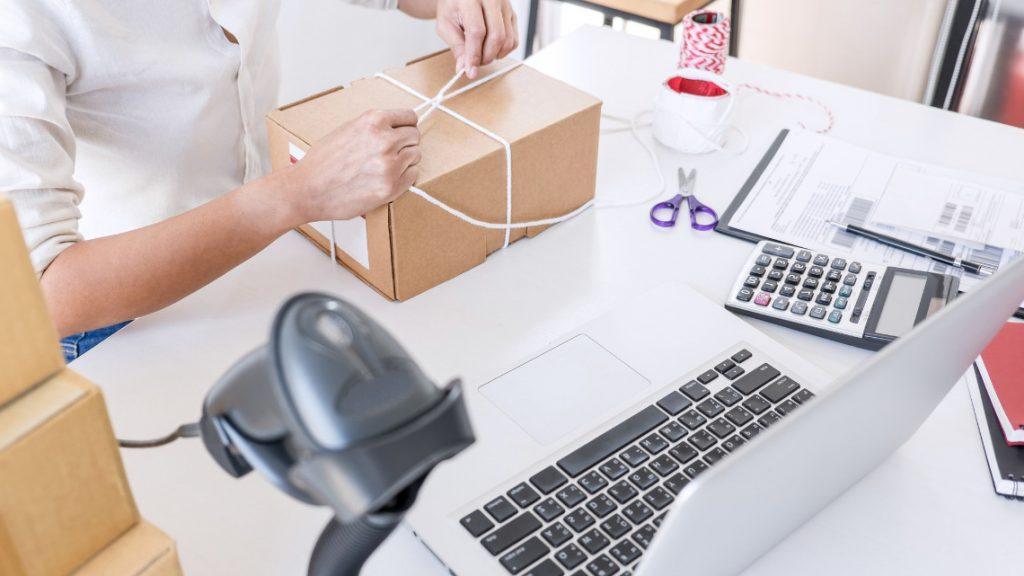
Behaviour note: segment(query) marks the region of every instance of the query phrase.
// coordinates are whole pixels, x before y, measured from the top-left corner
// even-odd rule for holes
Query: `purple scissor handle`
[[[713,209],[699,201],[692,193],[696,176],[696,170],[691,170],[688,175],[682,167],[678,171],[680,193],[669,200],[655,204],[650,211],[650,219],[654,225],[667,228],[675,226],[680,208],[685,200],[689,214],[692,228],[699,231],[705,231],[713,229],[718,223],[717,213]],[[657,216],[660,211],[670,211],[671,213],[668,219],[662,219]],[[711,219],[709,223],[701,223],[698,219],[698,214],[703,214]]]

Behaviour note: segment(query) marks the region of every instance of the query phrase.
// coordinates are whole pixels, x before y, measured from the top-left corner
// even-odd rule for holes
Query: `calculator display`
[[[910,331],[914,326],[928,278],[924,276],[896,271],[886,296],[876,329],[878,333],[895,337],[899,337]]]

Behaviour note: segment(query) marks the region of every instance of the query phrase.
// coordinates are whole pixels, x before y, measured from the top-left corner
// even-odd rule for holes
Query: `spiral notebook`
[[[977,362],[979,372],[1007,443],[1013,445],[1024,446],[1024,323],[1009,322],[1003,328],[982,352]]]
[[[977,367],[974,366],[974,379],[967,378],[968,387],[987,461],[996,493],[1006,496],[1024,500],[1024,446],[1013,446],[1007,444],[999,421]]]

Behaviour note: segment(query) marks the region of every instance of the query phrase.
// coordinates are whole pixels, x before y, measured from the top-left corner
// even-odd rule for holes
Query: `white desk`
[[[645,207],[588,213],[492,256],[484,265],[400,305],[386,302],[295,234],[289,234],[217,282],[164,311],[136,321],[72,366],[104,387],[115,429],[121,437],[153,437],[198,417],[204,393],[234,360],[265,340],[274,310],[288,295],[305,290],[326,290],[352,301],[392,330],[439,382],[457,374],[477,384],[491,365],[521,358],[623,296],[670,280],[684,280],[720,303],[751,245],[721,235],[680,229],[665,233],[649,226]],[[1024,506],[994,496],[965,389],[956,388],[913,439],[884,464],[751,568],[749,574],[921,574],[1004,573],[1024,566]],[[128,474],[143,514],[177,539],[189,575],[258,574],[302,574],[312,545],[329,514],[292,501],[254,474],[237,482],[219,470],[197,441],[182,441],[160,450],[124,452]],[[883,151],[1024,180],[1024,131],[733,60],[726,75],[732,80],[810,94],[830,104],[837,115],[834,135]],[[676,49],[669,43],[639,39],[601,28],[586,28],[536,55],[530,64],[600,96],[611,114],[628,115],[648,106],[657,83],[672,69]],[[819,114],[798,104],[748,94],[740,97],[734,121],[753,141],[741,157],[723,155],[685,157],[660,150],[664,170],[672,183],[679,164],[699,168],[698,196],[722,211],[779,129],[803,119],[812,126]],[[639,194],[654,179],[643,153],[626,133],[603,137],[598,196],[623,198]],[[368,574],[445,574],[443,567],[407,530],[400,530],[370,563]],[[867,353],[755,321],[756,325],[835,375],[867,357]]]

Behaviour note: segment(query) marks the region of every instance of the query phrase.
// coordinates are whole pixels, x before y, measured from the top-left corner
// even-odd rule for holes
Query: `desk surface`
[[[274,310],[288,295],[308,289],[335,292],[366,310],[402,340],[433,377],[441,381],[458,374],[478,384],[490,365],[523,357],[625,295],[668,281],[685,281],[720,303],[752,245],[713,233],[653,230],[641,207],[590,212],[491,256],[485,264],[405,303],[388,303],[292,232],[213,284],[166,310],[138,320],[72,365],[103,386],[116,432],[122,438],[153,438],[198,417],[204,393],[235,359],[265,341]],[[914,437],[881,466],[752,567],[748,574],[993,573],[1024,564],[1024,550],[1019,540],[1024,521],[1024,505],[994,496],[966,391],[958,385]],[[255,475],[233,481],[216,466],[197,441],[183,441],[157,450],[124,452],[126,468],[143,515],[177,538],[185,570],[190,576],[300,574],[328,513],[292,501]],[[808,94],[830,104],[836,115],[835,135],[881,151],[1024,180],[1024,131],[731,59],[726,75],[733,81]],[[657,85],[673,67],[676,52],[670,43],[636,38],[601,28],[584,28],[533,57],[531,65],[602,97],[607,112],[626,116],[648,107]],[[658,149],[667,178],[682,164],[699,168],[698,193],[705,202],[723,210],[780,128],[802,121],[814,126],[819,112],[800,104],[741,92],[733,122],[752,138],[743,155],[684,156]],[[602,137],[597,194],[603,199],[635,197],[655,181],[647,158],[626,132]],[[399,530],[368,566],[367,574],[445,574],[442,565],[406,530]],[[755,325],[834,375],[867,358],[868,353],[756,321]]]

